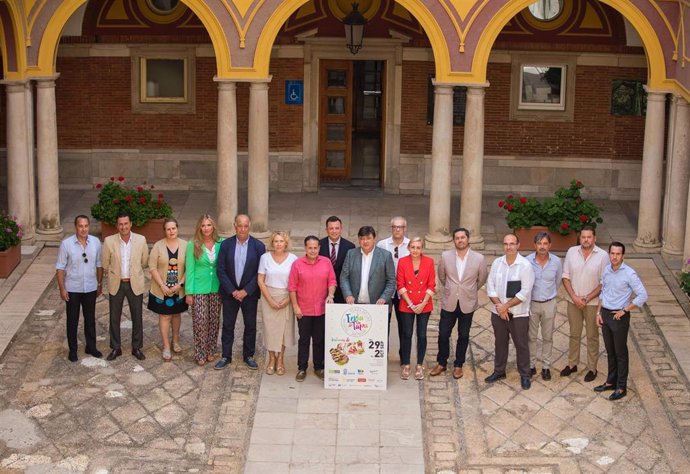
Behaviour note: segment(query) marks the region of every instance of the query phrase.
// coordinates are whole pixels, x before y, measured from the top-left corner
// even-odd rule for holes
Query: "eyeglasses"
[[[84,258],[84,263],[88,263],[87,253],[86,255],[85,251],[83,254],[82,252],[82,258]]]
[[[396,230],[401,230],[406,228],[406,226],[404,225],[393,225],[392,224],[391,229]]]

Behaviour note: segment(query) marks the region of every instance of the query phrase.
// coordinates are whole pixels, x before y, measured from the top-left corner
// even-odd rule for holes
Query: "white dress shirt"
[[[368,284],[370,269],[373,258],[374,253],[373,248],[368,255],[364,253],[364,251],[360,250],[362,255],[361,272],[361,284],[359,294],[357,300],[358,303],[367,304],[371,304],[370,297],[368,290]]]
[[[125,242],[120,235],[120,239],[121,273],[121,279],[130,279],[130,265],[132,245],[131,246],[132,241],[131,234],[129,240]]]
[[[458,275],[458,281],[461,282],[463,277],[469,252],[467,252],[464,257],[460,257],[456,252],[456,268]]]
[[[515,296],[522,302],[512,307],[509,311],[513,314],[515,318],[522,317],[529,317],[531,296],[531,292],[534,281],[534,273],[530,262],[518,253],[512,265],[508,264],[505,256],[496,259],[492,264],[487,282],[487,296],[490,298],[498,298],[502,304],[510,300],[506,295],[508,282],[519,280],[521,283],[521,289]],[[497,314],[495,307],[491,310]]]

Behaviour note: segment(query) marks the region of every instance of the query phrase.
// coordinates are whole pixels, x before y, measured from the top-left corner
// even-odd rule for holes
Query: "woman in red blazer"
[[[436,280],[433,258],[422,255],[423,243],[421,237],[415,237],[409,242],[408,249],[411,254],[399,260],[397,272],[397,287],[400,297],[400,309],[402,329],[401,348],[401,378],[406,381],[410,375],[410,357],[412,345],[412,338],[415,316],[417,321],[417,363],[415,375],[415,379],[420,380],[424,378],[423,362],[426,350],[427,340],[426,336],[428,319],[433,308],[431,297],[435,294]]]

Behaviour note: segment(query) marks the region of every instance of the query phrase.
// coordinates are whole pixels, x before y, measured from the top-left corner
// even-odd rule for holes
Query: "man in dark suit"
[[[244,322],[243,343],[243,360],[250,369],[255,370],[259,367],[254,359],[256,337],[257,309],[260,292],[257,281],[258,267],[261,255],[265,254],[265,247],[263,243],[249,235],[251,224],[249,216],[240,213],[235,219],[234,226],[236,235],[222,242],[217,259],[217,273],[220,283],[220,292],[223,302],[222,351],[222,357],[214,368],[219,370],[224,368],[231,362],[235,325],[238,313],[241,308]]]
[[[358,232],[359,248],[352,249],[348,252],[341,271],[340,282],[343,295],[347,304],[389,304],[396,289],[396,276],[391,253],[375,246],[376,231],[370,226],[362,226]]]
[[[342,222],[340,218],[336,216],[330,216],[326,221],[326,229],[328,236],[319,241],[320,248],[319,255],[329,258],[333,265],[336,277],[337,285],[333,303],[340,304],[345,303],[339,281],[343,265],[347,252],[351,249],[355,248],[354,244],[348,240],[341,237],[342,229]]]

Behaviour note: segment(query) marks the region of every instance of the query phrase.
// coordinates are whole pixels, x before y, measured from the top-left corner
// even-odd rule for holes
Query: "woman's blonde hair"
[[[208,214],[203,214],[197,222],[195,231],[193,239],[194,245],[194,256],[197,260],[201,257],[202,253],[202,248],[204,240],[203,235],[201,231],[201,227],[204,221],[208,220],[213,227],[212,238],[214,242],[217,242],[219,239],[215,222],[212,217]]]
[[[409,246],[409,245],[415,242],[420,242],[422,246],[422,249],[424,249],[424,241],[421,237],[417,236],[411,238],[408,244],[408,248]]]
[[[274,246],[273,245],[274,239],[278,236],[282,237],[285,240],[286,244],[286,251],[289,251],[290,245],[290,238],[288,232],[284,231],[274,231],[270,237],[269,242],[268,240],[270,250],[275,250]]]

